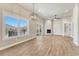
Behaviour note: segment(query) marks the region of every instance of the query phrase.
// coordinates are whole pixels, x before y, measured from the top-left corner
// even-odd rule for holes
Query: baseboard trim
[[[0,48],[0,51],[11,47],[24,42],[31,40],[35,38],[36,38],[36,36],[34,37],[28,38],[27,40],[21,41],[10,45],[6,46]]]

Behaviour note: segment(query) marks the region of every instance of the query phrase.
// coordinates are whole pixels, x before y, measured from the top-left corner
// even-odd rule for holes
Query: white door
[[[72,24],[70,23],[65,23],[64,26],[64,34],[67,36],[72,36]]]
[[[37,24],[37,33],[38,37],[39,35],[43,35],[43,25],[41,24]]]

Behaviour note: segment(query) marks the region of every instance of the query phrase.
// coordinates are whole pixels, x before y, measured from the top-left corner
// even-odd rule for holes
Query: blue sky
[[[18,23],[17,23],[17,19],[10,16],[5,16],[5,23],[12,26],[17,26]],[[26,21],[22,19],[21,18],[18,22],[19,22],[19,26],[22,27],[26,26],[28,21]]]
[[[19,24],[20,28],[21,27],[27,26],[27,21],[20,19]]]

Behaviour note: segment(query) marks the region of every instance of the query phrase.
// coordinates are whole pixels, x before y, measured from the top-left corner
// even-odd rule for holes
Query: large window
[[[19,30],[20,34],[21,35],[26,35],[26,34],[28,31],[28,21],[22,19],[20,20],[19,21],[19,28],[20,32]]]
[[[5,23],[5,30],[6,32],[5,33],[6,37],[10,37],[21,36],[26,35],[28,31],[28,27],[29,21],[25,19],[21,19],[10,16],[6,16],[4,17]]]
[[[16,18],[9,16],[5,16],[6,29],[6,37],[8,37],[17,36],[17,22]]]

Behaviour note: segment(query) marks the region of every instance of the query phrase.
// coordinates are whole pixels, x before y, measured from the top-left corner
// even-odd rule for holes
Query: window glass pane
[[[6,36],[8,37],[17,36],[17,19],[13,17],[9,16],[5,16],[4,19],[5,19],[6,29]]]
[[[28,21],[26,20],[21,19],[20,21],[19,19],[19,25],[20,31],[20,35],[25,35],[27,31],[28,23]]]
[[[5,20],[6,24],[12,26],[17,27],[17,20],[14,18],[9,16],[5,16]]]
[[[28,22],[24,20],[20,20],[19,23],[19,27],[25,27],[29,24],[26,23]]]

